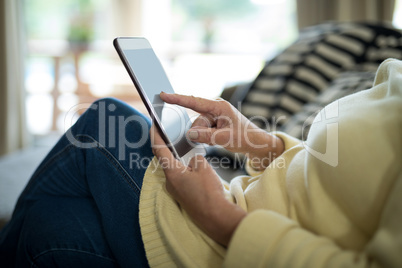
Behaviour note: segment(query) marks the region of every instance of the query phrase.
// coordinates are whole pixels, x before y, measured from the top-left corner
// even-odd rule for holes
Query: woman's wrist
[[[251,167],[256,170],[262,170],[269,166],[272,161],[283,153],[285,147],[283,140],[276,136],[269,133],[265,132],[263,137],[259,141],[259,145],[260,143],[262,148],[250,148],[249,152],[247,155],[249,159]]]

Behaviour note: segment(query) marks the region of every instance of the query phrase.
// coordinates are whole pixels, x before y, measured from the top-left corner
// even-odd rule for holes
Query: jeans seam
[[[51,249],[41,252],[33,257],[31,263],[31,267],[37,267],[36,263],[35,265],[36,260],[44,255],[57,251],[70,251],[75,252],[82,253],[95,256],[112,262],[115,263],[117,262],[115,260],[105,256],[91,252],[83,250],[74,249],[66,248],[54,248],[52,249]]]
[[[137,194],[140,194],[141,189],[132,177],[113,155],[107,150],[105,146],[104,146],[100,143],[94,138],[88,135],[84,134],[80,134],[75,136],[78,137],[76,138],[82,137],[90,139],[98,145],[98,146],[94,148],[96,149],[104,155],[107,159],[112,160],[108,162],[110,162],[126,181],[130,186],[132,188],[136,191]],[[133,183],[135,187],[132,186]]]

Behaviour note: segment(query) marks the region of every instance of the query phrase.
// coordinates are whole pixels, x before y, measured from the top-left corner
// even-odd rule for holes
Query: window
[[[104,96],[114,96],[136,105],[142,105],[130,81],[112,46],[112,40],[115,36],[130,35],[142,35],[148,38],[160,57],[177,92],[212,98],[218,96],[225,86],[253,79],[263,65],[264,61],[270,58],[294,40],[297,34],[295,0],[196,0],[192,1],[178,0],[60,0],[55,2],[44,0],[24,1],[28,39],[28,52],[26,78],[28,122],[30,131],[35,134],[45,134],[52,130],[65,131],[65,116],[73,106],[79,103],[88,102]]]

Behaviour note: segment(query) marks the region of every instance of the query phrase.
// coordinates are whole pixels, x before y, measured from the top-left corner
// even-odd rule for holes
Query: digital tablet
[[[168,93],[174,93],[173,88],[164,70],[162,65],[147,39],[140,37],[119,37],[114,39],[114,46],[133,82],[162,138],[175,157],[180,160],[183,164],[187,165],[190,159],[196,155],[200,154],[205,155],[205,149],[203,145],[187,140],[186,133],[191,126],[191,121],[186,111],[183,107],[168,104],[162,101],[159,95],[161,91]]]

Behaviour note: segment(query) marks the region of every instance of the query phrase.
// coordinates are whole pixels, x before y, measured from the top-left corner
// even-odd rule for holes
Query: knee
[[[85,144],[83,148],[91,148],[96,145],[90,141],[95,140],[104,145],[108,144],[113,147],[116,143],[122,137],[126,138],[125,141],[129,142],[138,140],[147,135],[150,127],[150,120],[138,111],[126,103],[113,98],[104,98],[96,101],[87,107],[87,110],[83,113],[75,124],[65,133],[70,142],[80,147],[84,142]]]
[[[112,111],[116,110],[117,109],[124,109],[124,107],[128,106],[128,104],[118,99],[111,97],[105,97],[107,98],[102,98],[97,100],[94,102],[93,102],[91,106],[95,106],[94,107],[95,110],[99,108],[100,107],[106,107],[107,110]]]
[[[107,118],[110,116],[122,116],[125,118],[132,116],[136,116],[146,118],[142,113],[130,105],[122,101],[115,98],[108,97],[106,98],[102,98],[97,100],[91,104],[88,108],[85,113],[89,119],[94,119],[98,120],[101,118]]]
[[[102,98],[97,100],[87,107],[87,109],[84,115],[91,118],[97,118],[97,119],[102,116],[106,116],[112,113],[112,114],[117,112],[115,111],[120,111],[127,110],[128,108],[128,104],[114,98],[109,97],[105,98]],[[135,108],[131,110],[135,111]]]

